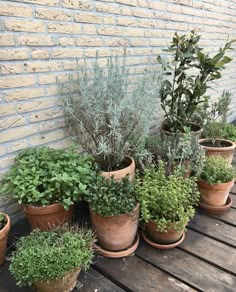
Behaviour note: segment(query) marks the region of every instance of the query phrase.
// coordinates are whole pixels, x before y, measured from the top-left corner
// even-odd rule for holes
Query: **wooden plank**
[[[206,214],[206,215],[217,219],[234,226],[236,227],[236,209],[232,208],[231,208],[225,212],[221,214],[210,214],[209,212],[209,214],[204,211],[200,209],[201,214]]]
[[[207,235],[222,242],[230,245],[234,247],[236,247],[236,228],[232,226],[213,218],[206,216],[207,215],[197,213],[193,219],[189,223],[188,227],[205,235]]]
[[[184,241],[179,248],[184,251],[186,251],[204,260],[214,264],[227,271],[234,274],[236,277],[236,252],[235,248],[231,247],[216,240],[215,240],[191,230],[189,228],[186,233],[186,237]]]
[[[173,277],[154,267],[146,262],[135,256],[131,256],[126,258],[120,259],[115,259],[101,258],[96,262],[95,267],[102,273],[118,282],[127,291],[143,292],[143,291],[147,292],[168,291],[168,292],[175,291],[196,291]]]
[[[138,256],[159,268],[166,271],[172,275],[177,277],[182,281],[186,282],[190,285],[201,291],[210,291],[214,292],[231,291],[235,291],[236,283],[236,277],[225,272],[207,263],[202,261],[197,258],[182,251],[178,249],[166,250],[158,250],[153,248],[149,246],[145,243],[142,243],[136,253]]]
[[[101,274],[92,268],[91,268],[86,272],[81,272],[79,276],[78,281],[77,287],[79,292],[95,292],[93,291],[100,292],[121,292],[125,291],[111,281],[106,278]]]

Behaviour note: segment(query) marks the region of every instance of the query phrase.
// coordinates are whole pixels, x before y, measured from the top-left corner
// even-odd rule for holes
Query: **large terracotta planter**
[[[48,280],[47,281],[35,282],[34,285],[36,289],[36,291],[41,292],[54,292],[58,291],[63,292],[69,292],[73,290],[76,284],[77,280],[77,278],[81,270],[82,269],[78,269],[67,273],[63,278]]]
[[[189,125],[191,128],[191,132],[192,136],[197,137],[195,138],[199,139],[203,131],[203,128],[202,128],[198,125],[194,123],[189,123]],[[180,136],[180,137],[184,135],[184,133],[179,133],[171,132],[166,129],[166,121],[163,121],[160,127],[160,131],[161,133],[166,135],[169,136]]]
[[[29,222],[33,229],[37,228],[43,231],[47,231],[59,226],[63,225],[65,223],[69,223],[71,220],[73,212],[73,206],[70,207],[68,211],[63,208],[58,202],[57,204],[53,204],[48,206],[42,207],[37,207],[29,205],[22,205],[22,207],[26,215]]]
[[[179,232],[173,229],[169,229],[164,232],[158,230],[157,225],[154,221],[150,221],[145,225],[145,229],[147,234],[154,242],[162,244],[170,244],[176,242],[183,236],[184,230],[182,230]]]
[[[205,149],[206,153],[207,156],[211,156],[213,155],[217,156],[221,156],[227,159],[230,165],[232,162],[235,149],[235,143],[229,140],[221,139],[217,139],[215,140],[215,144],[219,144],[220,143],[226,145],[223,147],[217,147],[212,143],[212,139],[211,139],[205,138],[207,139],[201,139],[199,140],[199,144]]]
[[[95,229],[99,245],[100,245],[105,249],[112,251],[118,251],[123,250],[129,247],[134,241],[137,231],[138,227],[139,215],[139,208],[140,210],[139,203],[135,208],[132,214],[120,214],[122,215],[104,217],[98,214],[94,213],[90,206],[90,215],[92,223]]]
[[[7,223],[6,224],[0,231],[0,265],[4,263],[6,251],[7,245],[8,236],[10,229],[10,217],[6,214],[3,213],[7,219]]]
[[[234,183],[234,180],[231,181],[227,183],[217,184],[211,185],[207,183],[207,182],[203,180],[199,180],[198,183],[198,187],[201,195],[200,200],[203,204],[217,207],[225,205],[230,191]]]
[[[105,176],[103,177],[109,178],[113,176],[115,180],[119,180],[118,181],[127,176],[128,176],[130,181],[134,181],[135,175],[135,162],[133,158],[128,156],[127,156],[125,160],[128,166],[122,169],[114,171],[107,172],[103,172],[99,175]]]

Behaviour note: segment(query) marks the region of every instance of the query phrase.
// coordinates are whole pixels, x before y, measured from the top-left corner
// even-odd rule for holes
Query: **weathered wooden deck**
[[[195,217],[189,225],[185,241],[178,247],[174,249],[166,251],[162,250],[157,250],[149,246],[141,240],[140,246],[134,255],[126,258],[118,259],[109,259],[99,256],[95,259],[92,267],[86,273],[82,272],[78,279],[78,288],[74,291],[87,292],[105,292],[134,291],[153,292],[162,291],[166,292],[177,291],[210,291],[214,292],[221,291],[236,291],[236,183],[231,194],[233,201],[231,209],[222,215],[207,215],[198,211]],[[15,286],[15,282],[8,270],[9,263],[6,262],[0,269],[0,292],[23,292],[34,291],[30,288],[19,288]],[[27,227],[24,222],[15,227],[12,232],[28,232]]]

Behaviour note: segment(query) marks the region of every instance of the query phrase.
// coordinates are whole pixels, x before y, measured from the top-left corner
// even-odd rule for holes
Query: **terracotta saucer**
[[[183,234],[180,239],[176,242],[169,244],[160,244],[153,241],[149,238],[144,230],[142,232],[142,236],[143,238],[148,244],[157,249],[171,249],[181,244],[185,238],[185,231]]]
[[[107,250],[101,247],[100,245],[96,244],[95,245],[95,249],[99,254],[105,256],[103,257],[114,258],[119,258],[128,256],[134,252],[137,248],[139,243],[139,235],[137,232],[137,234],[134,241],[132,245],[127,248],[127,249],[119,251],[113,251]]]
[[[230,196],[228,196],[227,200],[225,205],[221,206],[210,206],[203,203],[199,202],[199,207],[205,211],[205,212],[213,214],[220,214],[228,210],[232,205],[232,200]]]

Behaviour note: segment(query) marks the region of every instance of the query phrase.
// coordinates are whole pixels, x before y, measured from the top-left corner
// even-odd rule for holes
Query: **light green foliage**
[[[7,222],[6,217],[3,213],[0,213],[0,230],[2,230],[4,226],[5,226]]]
[[[98,57],[93,66],[89,65],[87,60],[84,61],[84,65],[78,70],[78,78],[68,84],[64,84],[60,90],[62,96],[61,101],[65,112],[67,124],[71,135],[80,143],[85,150],[94,157],[100,168],[104,171],[116,170],[124,159],[126,155],[130,154],[138,156],[141,149],[140,146],[148,134],[150,126],[158,112],[159,79],[156,73],[147,70],[139,77],[138,82],[134,83],[130,82],[130,76],[125,64],[125,56],[123,63],[116,57],[112,57],[107,60],[107,66],[103,67],[98,64]]]
[[[236,142],[236,126],[232,124],[225,124],[223,128],[223,136],[222,136],[223,138],[231,141]]]
[[[14,165],[13,165],[0,182],[1,194],[8,194],[18,201],[19,204],[26,204],[38,206],[44,206],[56,203],[60,203],[67,209],[76,201],[80,199],[85,192],[93,174],[91,159],[87,156],[82,156],[73,149],[53,149],[46,147],[40,147],[38,148],[31,148],[23,150],[16,156]]]
[[[178,231],[184,229],[189,220],[194,216],[195,211],[193,206],[196,205],[199,199],[199,193],[196,185],[195,178],[191,178],[187,179],[183,177],[182,173],[177,170],[170,176],[166,176],[164,164],[161,160],[158,169],[154,168],[145,169],[144,175],[137,180],[136,187],[137,194],[141,205],[141,215],[145,222],[147,222],[151,220],[157,223],[158,227],[161,231],[165,231],[166,229],[173,228]]]
[[[210,156],[206,158],[200,178],[205,181],[209,184],[214,185],[212,184],[217,184],[226,183],[231,181],[235,178],[236,172],[235,174],[235,170],[232,166],[228,165],[228,160],[220,156]]]
[[[108,179],[102,176],[97,176],[96,179],[90,186],[88,194],[85,196],[85,200],[90,204],[94,212],[99,214],[105,217],[108,216],[114,216],[126,213],[132,213],[137,204],[136,195],[133,186],[127,178],[122,179],[121,181],[117,181],[113,178]]]
[[[160,94],[162,110],[164,110],[166,119],[166,126],[169,131],[176,132],[184,132],[184,127],[188,126],[198,105],[204,101],[207,88],[209,87],[209,82],[221,78],[221,72],[226,64],[233,60],[225,55],[226,51],[231,50],[231,45],[233,41],[226,43],[224,47],[219,49],[218,53],[211,57],[208,53],[204,53],[202,48],[199,47],[199,43],[200,37],[195,31],[191,31],[190,35],[179,35],[176,32],[171,43],[171,44],[166,51],[170,52],[173,57],[172,61],[167,62],[158,56],[157,60],[161,65],[162,63],[163,75],[167,77],[163,80]]]
[[[94,241],[94,236],[92,231],[88,230],[79,229],[75,226],[70,228],[66,227],[48,232],[44,232],[37,230],[32,231],[30,235],[20,238],[16,245],[16,250],[13,254],[10,270],[16,281],[18,286],[31,285],[37,281],[42,281],[59,278],[63,277],[67,272],[72,271],[83,266],[86,270],[91,263],[93,255],[92,245]]]

